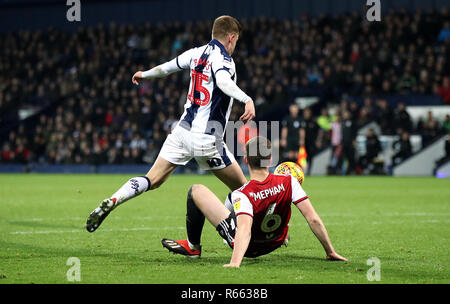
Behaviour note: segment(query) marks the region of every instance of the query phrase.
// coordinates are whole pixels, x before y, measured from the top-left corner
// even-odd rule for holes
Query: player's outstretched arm
[[[241,214],[237,216],[237,226],[236,233],[234,241],[234,246],[232,255],[231,260],[229,264],[225,264],[224,267],[234,267],[239,268],[241,263],[249,244],[251,237],[251,229],[253,221],[252,217],[246,214]]]
[[[173,60],[157,66],[149,70],[145,71],[139,71],[134,74],[132,78],[132,83],[138,85],[139,85],[141,81],[148,79],[157,78],[162,78],[170,74],[181,70],[177,65],[176,63],[176,59],[173,59]]]
[[[317,213],[313,207],[309,199],[306,199],[296,205],[299,210],[303,215],[307,221],[311,229],[322,245],[326,253],[328,260],[347,261],[346,257],[343,257],[336,253],[333,247],[331,242],[327,231],[322,221]]]
[[[132,78],[132,83],[138,85],[143,80],[155,78],[161,78],[171,74],[188,68],[193,53],[193,49],[191,49],[186,51],[177,57],[171,60],[146,71],[139,71],[134,74]]]

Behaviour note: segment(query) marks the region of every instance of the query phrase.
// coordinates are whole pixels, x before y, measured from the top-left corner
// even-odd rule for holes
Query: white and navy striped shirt
[[[217,86],[216,75],[219,71],[223,70],[229,73],[232,80],[236,82],[237,79],[234,61],[220,42],[214,39],[206,45],[197,48],[193,48],[183,53],[176,58],[177,68],[184,69],[190,68],[191,80],[186,103],[184,107],[184,112],[178,125],[192,132],[209,134],[214,135],[222,138],[230,115],[233,99],[227,95]]]

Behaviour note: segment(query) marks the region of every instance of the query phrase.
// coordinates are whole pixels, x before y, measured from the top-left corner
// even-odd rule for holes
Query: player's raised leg
[[[201,236],[204,223],[206,217],[211,224],[216,227],[225,219],[230,215],[230,211],[224,206],[216,195],[204,185],[194,185],[188,190],[186,219],[187,239],[185,240],[180,240],[162,239],[162,245],[170,251],[175,253],[182,254],[189,257],[200,257],[201,253]]]
[[[155,163],[146,175],[146,176],[151,182],[150,189],[148,190],[152,190],[157,188],[161,186],[170,176],[179,165],[171,162],[159,156],[156,160]]]
[[[212,170],[212,171],[216,177],[229,187],[230,190],[233,191],[239,188],[247,182],[247,180],[242,170],[236,161],[235,160],[232,164],[222,169],[214,170]]]
[[[155,163],[149,171],[146,176],[140,176],[131,178],[114,193],[108,198],[104,199],[98,207],[92,211],[87,220],[86,225],[86,229],[90,232],[94,232],[113,209],[126,201],[135,197],[143,193],[143,192],[157,188],[171,175],[178,165],[172,163],[160,157],[158,157]]]

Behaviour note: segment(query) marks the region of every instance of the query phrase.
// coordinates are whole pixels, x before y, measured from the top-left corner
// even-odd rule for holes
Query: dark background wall
[[[351,11],[360,11],[363,16],[366,6],[366,0],[238,0],[217,1],[205,0],[155,0],[145,1],[141,0],[121,1],[81,0],[81,22],[67,22],[66,17],[67,6],[65,0],[45,0],[41,1],[25,0],[0,0],[0,31],[8,31],[22,29],[31,29],[46,28],[51,26],[68,30],[75,29],[80,26],[94,25],[100,23],[109,23],[113,21],[117,23],[130,23],[157,22],[175,20],[179,21],[212,19],[219,15],[228,14],[238,17],[274,16],[280,18],[296,18],[302,13],[307,13],[311,15],[341,13]],[[440,9],[444,7],[450,8],[450,0],[381,0],[381,11],[402,7],[410,9]]]

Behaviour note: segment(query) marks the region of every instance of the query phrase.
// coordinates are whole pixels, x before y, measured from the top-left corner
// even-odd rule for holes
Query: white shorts
[[[234,156],[230,152],[223,139],[219,139],[212,135],[201,133],[193,133],[178,126],[173,129],[172,133],[168,135],[160,151],[159,156],[173,164],[180,165],[186,165],[194,157],[201,169],[214,170],[222,169],[232,164],[235,160]]]

